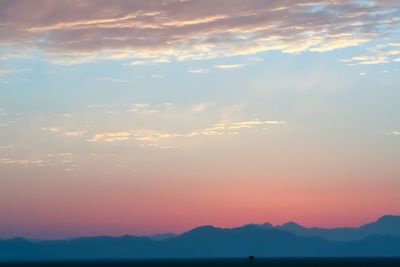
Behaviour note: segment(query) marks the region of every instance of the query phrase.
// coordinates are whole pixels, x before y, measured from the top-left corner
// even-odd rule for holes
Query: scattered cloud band
[[[301,0],[297,1],[231,0],[219,0],[183,1],[179,0],[97,1],[41,0],[33,1],[16,0],[0,2],[0,45],[10,48],[10,54],[17,47],[24,49],[38,49],[49,54],[55,63],[66,64],[80,63],[102,59],[133,59],[133,65],[141,65],[147,62],[168,62],[172,60],[203,59],[236,55],[248,55],[266,51],[275,50],[287,53],[297,53],[305,51],[322,52],[363,44],[397,33],[400,25],[399,14],[400,2],[389,0],[370,1],[348,0]],[[397,45],[398,40],[391,40],[390,44]]]

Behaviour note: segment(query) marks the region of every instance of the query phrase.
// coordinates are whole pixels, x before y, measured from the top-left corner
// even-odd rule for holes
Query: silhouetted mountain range
[[[358,228],[342,228],[334,229],[306,228],[294,223],[290,223],[275,227],[268,224],[255,224],[229,229],[210,226],[202,226],[177,236],[169,234],[160,238],[127,236],[117,237],[108,237],[104,236],[96,237],[78,238],[70,240],[46,241],[34,242],[20,238],[0,240],[0,260],[43,260],[66,259],[112,259],[145,258],[234,257],[246,257],[251,254],[260,257],[381,257],[400,257],[400,216],[385,216],[374,222]]]
[[[316,236],[321,237],[328,240],[339,241],[361,240],[371,235],[389,235],[400,236],[400,216],[383,216],[376,221],[372,223],[370,223],[358,228],[335,228],[331,229],[321,228],[307,228],[293,222],[290,222],[276,227],[274,228],[284,230],[290,232],[299,236]],[[270,224],[259,225],[268,229],[271,229]]]

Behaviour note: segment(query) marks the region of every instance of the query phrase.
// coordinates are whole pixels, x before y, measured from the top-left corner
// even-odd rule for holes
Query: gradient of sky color
[[[386,214],[400,214],[400,2],[396,0],[301,0],[297,1],[229,0],[56,1],[0,0],[0,237],[59,238],[86,235],[148,234],[166,232],[181,232],[204,223],[227,227],[250,223],[270,222],[277,225],[292,220],[308,226],[357,226]]]

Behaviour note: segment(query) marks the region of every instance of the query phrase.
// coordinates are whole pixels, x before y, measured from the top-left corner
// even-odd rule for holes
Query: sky
[[[99,235],[143,235],[167,232],[181,233],[199,225],[230,227],[251,223],[281,224],[292,220],[306,226],[334,227],[362,225],[386,214],[400,214],[400,2],[396,0],[279,0],[138,0],[134,1],[44,0],[0,0],[0,239],[18,236],[39,239],[51,239]]]

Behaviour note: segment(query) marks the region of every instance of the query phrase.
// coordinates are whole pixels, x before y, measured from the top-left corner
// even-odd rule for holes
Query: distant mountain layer
[[[316,236],[335,241],[341,241],[360,240],[372,235],[387,235],[400,236],[400,216],[383,216],[375,222],[365,225],[359,228],[336,228],[332,229],[318,228],[307,228],[300,225],[292,222],[284,224],[280,226],[273,227],[269,224],[259,225],[262,227],[270,229],[273,228],[287,231],[300,236]]]
[[[391,216],[385,216],[375,222],[353,230],[372,234],[360,240],[344,241],[334,241],[325,239],[319,236],[308,236],[307,230],[327,235],[325,231],[337,231],[337,229],[308,229],[292,224],[288,224],[277,227],[262,225],[251,225],[230,229],[217,228],[212,226],[199,227],[178,236],[170,236],[166,238],[137,237],[133,236],[80,238],[68,240],[33,242],[20,238],[5,240],[0,240],[0,260],[4,261],[23,260],[87,259],[113,259],[146,258],[231,257],[246,257],[251,254],[260,257],[386,257],[400,257],[399,217]],[[305,231],[297,236],[293,231]],[[359,239],[360,235],[353,235]]]

